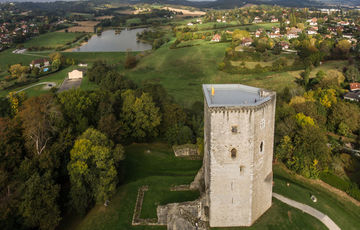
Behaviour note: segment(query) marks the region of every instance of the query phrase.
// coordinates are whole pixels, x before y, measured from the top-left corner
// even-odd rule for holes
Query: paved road
[[[53,88],[55,85],[56,87],[56,83],[54,82],[40,82],[42,83],[37,83],[27,87],[15,92],[15,93],[19,93],[20,92],[36,86],[41,85],[51,84]]]
[[[301,210],[306,213],[318,219],[330,230],[341,230],[335,223],[335,222],[331,220],[328,216],[321,212],[309,206],[290,199],[283,196],[279,194],[275,193],[273,193],[273,197],[291,206]]]

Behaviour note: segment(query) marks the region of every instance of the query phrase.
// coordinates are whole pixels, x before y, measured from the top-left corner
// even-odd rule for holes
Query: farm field
[[[60,30],[57,32],[65,32],[65,30],[66,30],[71,33],[81,32],[90,33],[94,33],[94,26],[95,26],[100,22],[98,21],[77,21],[79,22],[75,22],[79,25],[75,26],[65,29]],[[108,18],[107,16],[106,18]],[[101,20],[100,18],[99,20]]]
[[[198,197],[198,193],[194,192],[170,192],[169,188],[174,185],[186,184],[191,182],[202,164],[202,160],[197,160],[193,161],[180,158],[175,158],[172,151],[167,145],[160,143],[155,143],[151,144],[132,144],[126,148],[127,157],[124,163],[126,173],[123,184],[119,188],[117,193],[111,201],[110,205],[106,208],[101,204],[95,206],[84,218],[76,217],[65,219],[59,229],[80,230],[105,229],[130,229],[138,188],[143,185],[150,185],[149,190],[145,194],[141,216],[145,218],[152,218],[156,217],[156,205],[187,200],[193,200]],[[298,201],[303,202],[329,215],[343,229],[355,229],[360,223],[360,207],[358,207],[316,185],[306,183],[285,171],[281,165],[274,165],[274,176],[275,180],[274,191]],[[326,229],[326,227],[318,220],[294,208],[288,206],[273,198],[273,206],[251,227],[245,229]],[[166,229],[166,227],[160,226],[137,226],[136,229]],[[310,194],[315,194],[318,198],[318,203],[314,204],[310,199]],[[224,230],[228,228],[217,228],[215,229]],[[290,187],[285,186],[289,181]],[[243,228],[229,228],[234,230]],[[145,152],[150,149],[150,153]]]
[[[30,40],[24,43],[25,48],[32,47],[47,47],[52,48],[54,49],[65,45],[70,42],[74,41],[77,37],[83,35],[83,33],[70,33],[52,32],[48,32],[50,33],[43,34],[33,38]]]

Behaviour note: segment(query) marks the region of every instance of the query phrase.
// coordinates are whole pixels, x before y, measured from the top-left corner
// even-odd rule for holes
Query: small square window
[[[231,130],[233,134],[234,133],[237,133],[237,126],[232,126]]]

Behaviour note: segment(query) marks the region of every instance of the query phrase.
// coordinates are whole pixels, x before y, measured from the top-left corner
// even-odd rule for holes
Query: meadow
[[[138,188],[143,185],[149,185],[149,190],[145,194],[141,216],[143,218],[156,218],[156,205],[161,204],[194,200],[199,197],[198,192],[170,192],[169,187],[176,185],[187,184],[191,182],[202,164],[202,160],[191,160],[175,157],[170,147],[162,143],[154,143],[150,144],[132,144],[126,148],[126,159],[123,163],[124,170],[124,179],[117,192],[111,201],[109,206],[105,207],[101,204],[96,205],[84,218],[69,214],[69,218],[64,219],[59,229],[79,230],[106,229],[167,229],[163,226],[131,226],[131,222]],[[274,165],[274,191],[290,198],[307,204],[327,214],[343,229],[356,229],[360,222],[360,207],[357,206],[317,185],[291,174],[280,165]],[[273,198],[273,205],[267,212],[256,221],[252,227],[245,229],[327,229],[324,225],[316,219]],[[313,203],[310,198],[310,194],[317,195],[318,203]],[[234,230],[244,228],[230,228]],[[225,230],[228,228],[215,228]],[[288,188],[287,183],[291,183]]]
[[[65,45],[70,42],[72,42],[78,37],[82,35],[84,35],[84,33],[74,33],[68,32],[70,33],[54,32],[50,32],[38,36],[33,38],[30,40],[24,43],[24,47],[26,48],[31,47],[48,47],[54,49],[61,47]]]

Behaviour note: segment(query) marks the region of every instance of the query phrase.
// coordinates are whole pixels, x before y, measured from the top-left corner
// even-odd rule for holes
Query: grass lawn
[[[168,189],[174,185],[186,184],[191,182],[202,164],[201,160],[193,161],[174,157],[171,149],[161,142],[152,144],[132,144],[126,148],[126,159],[123,164],[125,168],[124,181],[111,201],[109,206],[105,208],[102,204],[97,205],[83,218],[73,215],[64,219],[59,229],[80,230],[104,229],[108,230],[117,229],[167,229],[162,226],[140,226],[132,227],[131,223],[137,195],[138,188],[143,185],[149,185],[149,191],[145,192],[141,218],[156,218],[156,205],[161,204],[194,200],[200,195],[196,192],[172,192]],[[274,191],[290,198],[307,204],[327,214],[343,229],[356,229],[360,224],[360,208],[329,192],[319,186],[304,182],[286,171],[280,165],[274,165],[274,178],[275,182]],[[251,227],[246,229],[327,229],[324,225],[316,219],[273,198],[273,206]],[[310,199],[310,194],[315,194],[319,200],[314,204]],[[290,187],[285,186],[287,182],[291,183]],[[234,229],[245,229],[243,228],[230,228]],[[218,228],[224,230],[228,228]],[[150,153],[145,152],[149,149]]]
[[[26,47],[48,47],[55,48],[60,47],[64,45],[69,42],[71,42],[79,36],[83,34],[84,33],[72,33],[52,32],[48,32],[50,33],[43,34],[33,38],[30,40],[24,43],[25,48]]]

